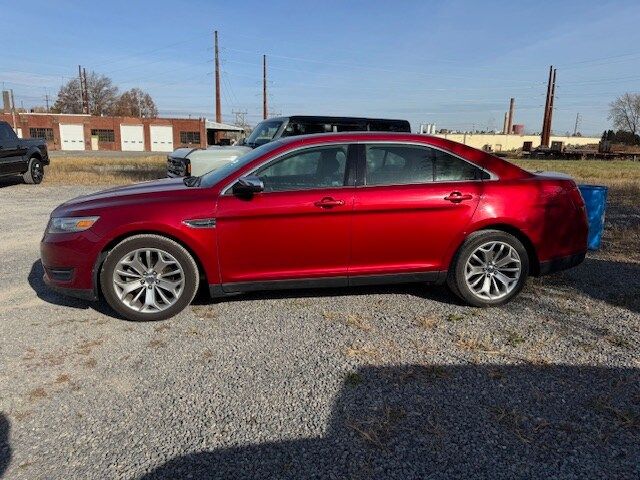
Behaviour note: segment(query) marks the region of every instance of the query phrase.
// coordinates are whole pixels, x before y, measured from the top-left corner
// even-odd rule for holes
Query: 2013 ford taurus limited
[[[48,286],[67,294],[95,300],[102,296],[115,311],[131,320],[162,320],[177,314],[190,303],[202,281],[214,297],[262,289],[363,285],[407,282],[446,283],[464,302],[478,307],[504,304],[520,292],[528,275],[540,275],[575,266],[585,258],[588,227],[583,199],[572,179],[533,174],[487,153],[440,138],[402,133],[340,133],[292,137],[271,142],[250,152],[222,168],[199,177],[160,180],[105,191],[71,200],[54,209],[40,248]]]

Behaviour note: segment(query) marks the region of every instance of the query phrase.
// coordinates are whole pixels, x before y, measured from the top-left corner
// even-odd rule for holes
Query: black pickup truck
[[[46,142],[44,139],[20,139],[8,123],[0,121],[0,177],[21,175],[26,183],[33,184],[37,184],[41,183],[44,177],[44,165],[49,165],[49,160]]]

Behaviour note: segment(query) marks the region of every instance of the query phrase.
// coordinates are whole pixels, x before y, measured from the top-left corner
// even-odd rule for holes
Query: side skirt
[[[441,284],[446,278],[446,271],[375,275],[367,275],[348,277],[327,277],[304,279],[281,280],[250,282],[238,282],[222,284],[209,284],[210,295],[215,298],[229,296],[247,292],[268,290],[322,288],[334,288],[354,286],[367,286],[391,284],[418,283]]]

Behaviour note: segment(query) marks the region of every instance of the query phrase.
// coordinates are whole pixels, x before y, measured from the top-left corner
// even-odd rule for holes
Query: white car
[[[179,148],[167,157],[167,176],[172,177],[200,176],[206,173],[217,169],[235,160],[252,149],[282,137],[319,133],[357,131],[401,132],[410,133],[410,123],[404,120],[377,119],[349,117],[305,116],[292,116],[286,117],[271,118],[259,123],[247,139],[237,146],[213,146],[206,149],[194,148]]]

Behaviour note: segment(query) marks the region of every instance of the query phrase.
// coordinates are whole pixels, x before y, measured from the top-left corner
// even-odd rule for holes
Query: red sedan
[[[490,154],[443,139],[420,135],[379,133],[347,133],[293,137],[269,143],[202,177],[160,180],[101,192],[69,201],[54,210],[40,248],[46,284],[64,293],[95,300],[102,295],[114,310],[132,320],[161,320],[177,314],[190,303],[202,281],[215,297],[256,290],[411,282],[444,283],[470,306],[502,305],[520,292],[528,275],[540,275],[575,266],[585,258],[588,225],[583,200],[572,179],[532,174]]]

